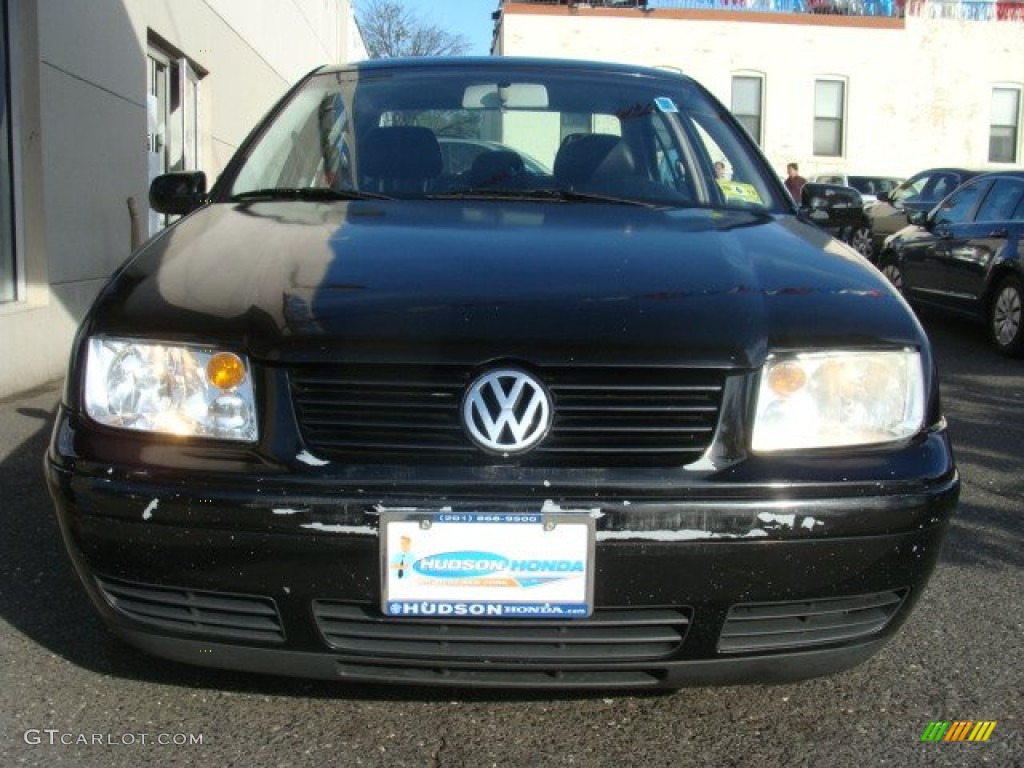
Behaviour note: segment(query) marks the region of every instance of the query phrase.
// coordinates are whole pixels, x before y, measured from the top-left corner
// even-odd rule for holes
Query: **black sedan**
[[[81,325],[45,466],[66,547],[89,596],[113,633],[155,655],[196,664],[335,680],[430,685],[611,688],[783,680],[835,672],[865,660],[891,637],[921,595],[937,557],[959,490],[928,339],[910,309],[881,273],[800,216],[772,169],[730,113],[693,80],[667,71],[582,62],[466,58],[372,62],[311,73],[256,128],[207,194],[201,172],[161,176],[150,191],[158,211],[188,214],[144,245],[110,278]],[[497,142],[463,173],[444,173],[439,136]],[[524,173],[526,154],[552,173]],[[715,178],[716,161],[733,169],[730,179]]]
[[[965,181],[982,172],[981,171],[952,167],[940,167],[925,170],[913,175],[893,190],[879,194],[876,201],[867,205],[866,212],[871,230],[873,251],[876,256],[880,253],[886,239],[907,225],[909,215],[928,211]]]
[[[975,177],[946,198],[929,213],[911,213],[909,226],[887,240],[879,262],[880,269],[913,303],[986,320],[991,340],[998,352],[1011,356],[1024,355],[1024,329],[1022,325],[1022,285],[1024,281],[1024,250],[1021,245],[1024,232],[1024,171],[990,173]]]

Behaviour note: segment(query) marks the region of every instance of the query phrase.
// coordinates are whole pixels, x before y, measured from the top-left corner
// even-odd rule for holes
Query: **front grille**
[[[337,651],[357,656],[443,662],[466,661],[553,663],[622,662],[662,659],[672,656],[681,646],[690,623],[690,613],[683,609],[599,609],[589,618],[564,623],[551,621],[519,620],[492,621],[472,620],[439,621],[428,619],[394,619],[366,606],[319,600],[313,603],[315,621],[328,646]]]
[[[727,616],[720,638],[719,651],[723,653],[737,653],[784,649],[797,649],[809,646],[860,639],[881,631],[897,612],[906,593],[905,589],[853,597],[781,603],[740,604],[732,606]]]
[[[275,603],[269,598],[148,585],[97,577],[97,583],[107,601],[116,611],[141,623],[164,629],[225,639],[275,643],[284,642],[285,635]]]
[[[545,465],[683,465],[699,459],[710,444],[718,421],[724,378],[723,371],[670,368],[566,367],[535,370],[553,397],[553,422],[549,434],[538,447],[518,459],[521,463]],[[460,412],[464,391],[480,371],[463,366],[373,365],[294,367],[288,373],[300,429],[308,446],[318,454],[355,461],[377,461],[414,456],[420,461],[452,461],[491,463],[496,459],[475,449],[464,432]]]

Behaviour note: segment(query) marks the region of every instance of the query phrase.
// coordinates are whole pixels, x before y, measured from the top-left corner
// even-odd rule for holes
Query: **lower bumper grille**
[[[316,623],[327,644],[336,651],[368,657],[384,657],[439,661],[476,660],[543,663],[629,662],[668,658],[681,647],[690,623],[690,612],[685,609],[601,609],[588,619],[562,623],[535,621],[465,621],[449,622],[418,619],[390,619],[365,606],[326,601],[315,601],[313,606]]]
[[[116,611],[138,622],[163,629],[231,640],[282,643],[285,639],[285,633],[274,601],[268,598],[149,585],[97,577],[96,581],[106,600]]]
[[[617,688],[633,689],[658,686],[664,682],[664,670],[647,671],[642,669],[611,671],[570,670],[542,671],[531,669],[471,669],[449,668],[439,669],[424,667],[344,663],[337,666],[337,677],[354,682],[393,684],[397,682],[413,685],[458,686],[535,689],[544,688],[612,689]]]
[[[829,643],[861,639],[881,631],[898,611],[908,590],[899,590],[853,597],[782,603],[739,604],[730,609],[720,637],[719,648],[720,653],[736,653],[801,648]]]

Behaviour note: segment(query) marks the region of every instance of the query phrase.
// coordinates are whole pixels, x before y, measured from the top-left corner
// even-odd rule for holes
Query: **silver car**
[[[857,190],[866,204],[875,202],[879,194],[890,192],[895,189],[905,180],[901,177],[834,174],[826,174],[813,177],[810,181],[851,187]]]

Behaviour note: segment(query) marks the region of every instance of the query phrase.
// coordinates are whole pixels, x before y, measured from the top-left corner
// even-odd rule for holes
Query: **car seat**
[[[616,177],[635,174],[635,165],[627,147],[619,136],[611,134],[583,134],[576,137],[570,136],[563,142],[555,156],[553,172],[556,179],[570,186],[580,183],[591,181],[598,177]]]
[[[475,158],[467,175],[467,183],[471,188],[486,187],[498,187],[508,184],[514,179],[521,176],[525,173],[525,166],[522,157],[516,152],[509,150],[496,150],[482,153]]]
[[[363,188],[383,193],[421,193],[427,191],[430,183],[440,175],[442,168],[442,158],[439,144],[432,131],[425,127],[413,126],[374,127],[363,141],[359,158],[359,168]]]

